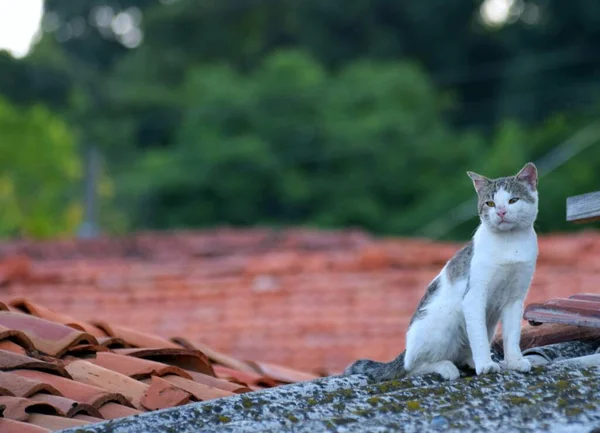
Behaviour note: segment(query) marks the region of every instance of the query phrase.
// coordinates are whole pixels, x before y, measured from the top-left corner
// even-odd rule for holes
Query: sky
[[[28,53],[32,43],[39,29],[43,11],[43,0],[0,0],[0,50],[6,50],[16,57],[23,57]]]

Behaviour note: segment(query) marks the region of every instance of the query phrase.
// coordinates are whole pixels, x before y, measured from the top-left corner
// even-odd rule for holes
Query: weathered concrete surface
[[[484,428],[502,429],[510,424],[516,427],[527,424],[527,418],[542,419],[552,415],[557,423],[562,418],[570,419],[582,415],[600,415],[600,395],[593,395],[600,380],[600,372],[596,370],[575,371],[564,368],[553,368],[550,375],[541,374],[551,371],[539,371],[530,376],[516,373],[473,378],[450,384],[446,383],[422,388],[412,388],[385,393],[366,398],[351,399],[344,404],[331,404],[315,405],[313,409],[295,413],[287,413],[276,419],[249,421],[225,426],[217,431],[222,432],[267,431],[324,431],[332,428],[338,431],[370,431],[375,427],[397,431],[421,431],[437,426],[468,431]],[[581,418],[587,423],[599,418],[594,418]]]
[[[332,431],[404,431],[408,432],[429,430],[452,431],[485,431],[494,430],[498,432],[549,431],[547,427],[562,426],[589,430],[600,425],[600,371],[597,367],[575,368],[569,364],[558,363],[542,367],[537,367],[529,374],[511,373],[463,378],[455,382],[440,382],[436,377],[424,377],[369,385],[362,377],[335,377],[243,395],[144,414],[133,417],[65,431],[96,433],[179,432],[183,433],[201,431],[211,432],[280,431],[309,432]]]

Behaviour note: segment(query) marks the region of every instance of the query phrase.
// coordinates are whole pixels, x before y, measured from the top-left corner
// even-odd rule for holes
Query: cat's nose
[[[496,212],[498,216],[500,216],[502,218],[506,215],[507,211],[507,210],[502,208],[498,208]]]

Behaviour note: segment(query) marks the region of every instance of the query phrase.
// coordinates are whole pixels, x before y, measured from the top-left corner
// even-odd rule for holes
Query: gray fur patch
[[[448,278],[451,283],[452,283],[468,275],[471,261],[474,254],[474,245],[472,241],[471,241],[455,254],[449,262],[446,269]]]
[[[416,320],[422,318],[425,314],[425,308],[428,302],[432,296],[436,293],[440,286],[439,277],[436,277],[429,285],[424,295],[420,301],[416,310],[410,322],[409,327]]]
[[[393,360],[387,363],[364,359],[356,361],[345,370],[344,375],[348,375],[359,374],[364,375],[375,381],[388,381],[402,378],[406,375],[406,371],[404,368],[404,362],[405,352],[403,352]]]

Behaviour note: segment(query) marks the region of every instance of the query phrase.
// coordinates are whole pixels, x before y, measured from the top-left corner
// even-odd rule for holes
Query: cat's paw
[[[496,373],[500,371],[500,367],[497,363],[490,360],[485,362],[478,365],[476,365],[476,374],[478,375],[492,373]]]
[[[436,365],[435,370],[444,380],[450,381],[458,379],[460,377],[460,373],[458,369],[452,362],[448,361],[443,361]]]
[[[525,373],[529,372],[531,369],[531,365],[530,361],[524,358],[519,358],[519,359],[504,361],[504,365],[508,370],[512,370]]]

